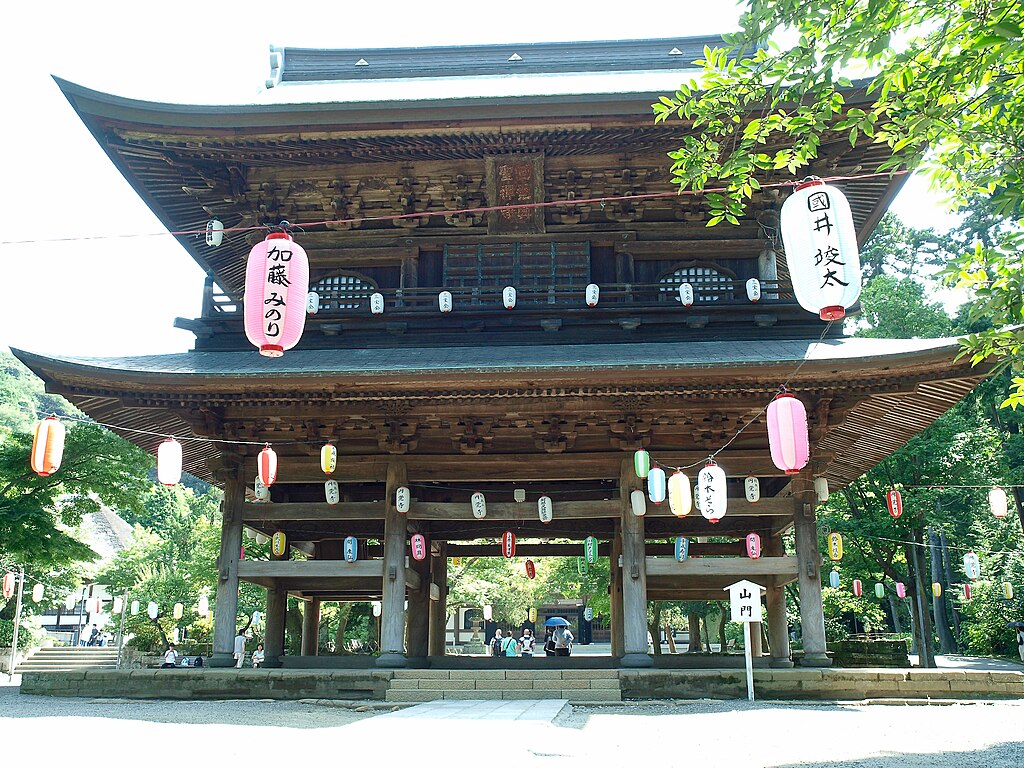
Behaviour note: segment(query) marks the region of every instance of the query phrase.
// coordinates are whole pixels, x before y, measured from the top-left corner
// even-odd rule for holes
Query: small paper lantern
[[[420,561],[426,559],[427,555],[427,544],[426,539],[423,534],[416,533],[410,538],[410,543],[413,560]]]
[[[756,533],[751,532],[747,535],[745,540],[747,556],[751,559],[756,559],[760,558],[762,550],[760,536]]]
[[[988,492],[988,499],[991,512],[997,518],[1001,519],[1007,516],[1008,508],[1008,500],[1006,492],[1002,488],[994,487]]]
[[[633,490],[630,495],[630,503],[632,514],[639,517],[646,515],[646,498],[642,490]]]
[[[862,583],[860,579],[854,579],[852,587],[854,596],[860,597],[863,591],[862,587]]]
[[[215,218],[208,221],[206,229],[205,238],[206,245],[212,247],[217,247],[221,245],[223,241],[224,224],[219,220]]]
[[[44,477],[54,473],[59,469],[63,455],[65,439],[65,426],[54,416],[50,416],[37,423],[30,456],[30,464],[33,471],[40,476]]]
[[[493,607],[489,604],[483,606],[483,616],[485,621],[491,621],[493,618]]]
[[[585,295],[585,299],[587,306],[592,308],[597,306],[599,302],[600,290],[599,285],[591,283],[586,288]]]
[[[641,449],[634,452],[634,467],[637,477],[643,479],[647,478],[650,470],[650,456],[646,450]]]
[[[123,608],[123,599],[120,597],[114,597],[112,606],[111,613],[115,615],[121,615]]]
[[[965,576],[972,581],[980,578],[980,562],[976,553],[969,551],[964,556],[963,560]]]
[[[33,602],[38,603],[43,599],[44,593],[44,585],[38,583],[33,586],[32,594],[31,596]]]
[[[383,314],[385,307],[385,301],[383,295],[377,291],[370,295],[370,309],[372,314]]]
[[[133,617],[139,614],[140,608],[140,602],[137,600],[132,600],[130,607],[130,612]]]
[[[818,502],[823,503],[828,501],[830,493],[827,479],[824,477],[817,477],[814,481],[814,490]]]
[[[173,618],[176,620],[180,620],[183,616],[183,604],[179,602],[174,604],[173,609]]]
[[[942,584],[939,582],[932,582],[932,592],[934,597],[938,598],[942,596]]]
[[[806,465],[809,457],[809,444],[806,411],[803,403],[788,392],[782,392],[770,403],[767,410],[768,435],[773,463],[787,474],[796,474]]]
[[[542,523],[547,524],[551,522],[553,518],[553,507],[552,500],[547,496],[540,496],[537,504],[538,512],[538,517]]]
[[[66,596],[64,606],[65,604],[65,612],[72,612],[77,602],[77,596],[74,592]]]
[[[371,606],[372,613],[375,618],[379,618],[382,614],[382,605],[380,601],[372,601]]]
[[[333,443],[328,443],[322,446],[320,454],[321,462],[321,468],[324,473],[328,475],[332,474],[336,470],[337,464],[337,448]]]
[[[896,582],[896,593],[898,598],[902,599],[906,598],[907,593],[905,584],[902,582]]]
[[[525,568],[528,579],[534,579],[536,575],[536,569],[534,564],[532,560],[528,559],[525,563]]]
[[[309,270],[307,254],[287,233],[273,232],[250,250],[247,264],[244,303],[244,316],[246,336],[263,356],[279,357],[297,344],[303,332],[306,315],[304,305],[308,291]]]
[[[838,571],[834,569],[829,573],[829,583],[830,587],[834,589],[839,588],[840,584],[840,575]]]
[[[150,619],[154,620],[158,617],[159,613],[159,607],[156,602],[150,601],[147,606],[147,614]]]
[[[502,556],[509,560],[515,556],[516,544],[516,535],[511,531],[505,531],[501,536]]]
[[[671,512],[678,517],[683,517],[689,514],[692,508],[692,497],[689,479],[684,473],[677,471],[668,478],[668,499]]]
[[[587,564],[593,564],[597,562],[598,558],[598,540],[592,536],[587,536],[584,541],[584,558]]]
[[[648,494],[651,501],[655,504],[660,504],[666,499],[666,474],[662,468],[658,467],[653,467],[648,474]]]
[[[269,539],[264,533],[257,532],[256,539],[256,543],[259,545],[264,545],[268,543]]]
[[[829,556],[832,561],[840,561],[843,556],[843,540],[841,534],[837,532],[830,533],[828,538],[829,546]]]
[[[485,495],[481,492],[476,492],[471,495],[471,508],[473,516],[477,519],[481,519],[485,518],[487,513],[486,508],[486,502]]]
[[[267,444],[261,451],[258,456],[257,462],[258,474],[260,480],[268,489],[273,485],[276,480],[277,472],[277,456],[275,451]]]
[[[593,611],[592,607],[588,605],[584,610],[584,620],[588,622],[593,621]]]
[[[251,622],[253,625],[257,625],[261,623],[263,617],[259,611],[254,611],[251,617]]]
[[[6,572],[2,581],[2,592],[3,598],[8,600],[13,596],[16,583],[16,575],[12,572]]]
[[[761,282],[756,278],[751,278],[746,281],[746,291],[747,297],[750,302],[755,303],[759,301],[761,297]]]
[[[1014,597],[1014,592],[1013,585],[1009,582],[1004,582],[1003,585],[1004,599],[1008,600],[1012,600]]]
[[[99,598],[92,598],[88,601],[87,608],[87,613],[94,614],[98,614],[102,612],[102,600]]]
[[[535,623],[537,620],[537,609],[534,607],[530,607],[528,615],[530,623]]]
[[[440,312],[445,313],[451,313],[453,306],[453,298],[451,292],[446,290],[440,292],[438,295],[438,303]]]
[[[411,497],[411,490],[406,486],[399,486],[396,490],[395,504],[397,513],[406,514],[410,511]]]
[[[287,551],[287,539],[286,534],[282,531],[275,531],[271,540],[271,548],[272,554],[276,557],[283,557]]]
[[[345,561],[351,563],[356,562],[358,558],[358,540],[353,536],[349,536],[344,539],[343,550],[343,556]]]
[[[514,501],[518,503],[523,503],[526,499],[526,490],[522,488],[515,488],[513,495]]]
[[[337,481],[332,479],[326,481],[324,485],[325,491],[325,499],[328,505],[337,505],[340,501],[340,487]]]
[[[964,593],[964,599],[969,601],[972,597],[972,585],[969,583],[964,583],[963,587]]]
[[[582,557],[577,557],[577,567],[579,575],[585,575],[589,570],[589,565],[586,560],[586,559]]]
[[[266,485],[264,485],[258,476],[255,478],[254,489],[254,493],[256,501],[262,503],[270,502],[270,492]]]
[[[681,283],[678,288],[678,294],[682,306],[688,308],[694,303],[694,293],[692,285],[689,283]]]
[[[245,558],[245,547],[241,545],[240,549],[239,560],[244,560]]]
[[[815,179],[802,184],[786,199],[781,211],[780,228],[795,296],[803,308],[818,315],[823,320],[838,320],[845,316],[845,310],[856,303],[861,291],[861,273],[856,232],[848,202],[840,190]]]
[[[452,562],[452,565],[456,567],[460,566],[462,563],[462,558],[458,556],[456,556],[451,558]]]
[[[698,473],[698,490],[699,506],[704,517],[711,523],[717,523],[727,512],[727,492],[726,477],[724,472],[714,461],[709,461],[703,469]]]
[[[881,599],[885,597],[885,589],[883,583],[877,582],[874,587],[875,594],[878,599]]]
[[[176,644],[180,641],[180,631],[178,627],[174,627],[172,630],[172,642]]]
[[[889,513],[894,519],[898,519],[902,514],[903,510],[902,497],[900,491],[894,489],[886,492],[886,502]]]
[[[508,310],[514,309],[516,305],[517,293],[515,288],[511,286],[506,286],[502,292],[502,300],[505,307]]]
[[[760,499],[760,487],[759,478],[752,476],[747,476],[744,481],[744,489],[746,500],[750,503],[757,503]]]
[[[677,537],[675,541],[674,554],[676,561],[683,562],[687,560],[689,556],[689,550],[690,540],[686,537]]]
[[[206,618],[209,614],[209,598],[205,595],[201,595],[198,600],[197,607],[197,613],[200,618]]]
[[[180,482],[182,471],[182,445],[171,436],[160,444],[157,451],[157,476],[160,483],[166,486],[174,486]]]
[[[306,298],[306,313],[310,315],[314,315],[318,313],[320,308],[320,298],[318,293],[314,291],[308,291]]]

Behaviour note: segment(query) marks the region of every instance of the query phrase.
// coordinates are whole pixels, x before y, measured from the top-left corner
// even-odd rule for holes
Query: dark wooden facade
[[[61,82],[63,90],[110,157],[172,232],[202,230],[212,214],[230,228],[293,222],[323,303],[297,348],[278,361],[261,358],[243,337],[240,306],[246,254],[263,231],[230,232],[218,249],[189,234],[178,239],[209,272],[201,317],[177,322],[197,335],[195,352],[107,361],[17,354],[56,391],[99,420],[167,434],[241,441],[240,445],[195,441],[185,444],[187,469],[227,488],[215,650],[222,661],[229,648],[238,578],[268,587],[268,628],[283,632],[282,594],[305,597],[311,616],[319,600],[384,599],[384,664],[442,653],[447,544],[491,538],[510,528],[526,539],[601,537],[613,558],[613,650],[628,664],[646,664],[646,599],[710,599],[740,576],[765,583],[775,663],[789,662],[783,585],[799,578],[808,663],[825,663],[812,478],[824,476],[836,487],[848,483],[929,424],[980,381],[981,374],[955,359],[955,343],[845,339],[837,326],[819,343],[824,325],[794,303],[776,227],[785,188],[766,188],[738,227],[708,227],[702,198],[673,195],[665,152],[679,145],[689,129],[683,122],[653,126],[647,94],[424,101],[399,105],[342,103],[255,107],[183,107],[122,100]],[[752,421],[717,459],[731,478],[729,514],[713,527],[696,512],[681,520],[652,505],[644,519],[629,514],[631,452],[643,446],[662,463],[693,468]],[[762,409],[786,380],[809,409],[813,450],[810,466],[794,479],[771,464]],[[766,541],[766,558],[704,557],[681,564],[645,551],[645,542],[687,535],[741,537],[754,530]],[[824,142],[820,176],[853,174],[876,166],[885,150],[837,135]],[[237,563],[242,525],[267,533],[282,529],[308,561]],[[862,241],[896,192],[895,182],[877,177],[845,184]],[[282,462],[270,505],[246,501],[259,448],[272,442]],[[337,443],[343,504],[324,504],[319,445]],[[423,531],[434,545],[429,561],[405,563],[406,535]],[[341,540],[350,534],[371,542],[356,565],[341,562]],[[742,500],[742,477],[759,476],[764,498],[755,505]],[[394,488],[407,484],[414,500],[407,518],[394,511]],[[474,520],[467,500],[475,489],[487,493],[488,518]],[[541,493],[553,497],[555,520],[540,524],[535,504]],[[674,291],[681,280],[693,284],[698,301],[684,309]],[[779,536],[796,526],[798,557],[786,557]],[[748,302],[743,283],[753,276],[762,281],[763,299]],[[519,291],[516,309],[503,308],[500,291],[509,284]],[[384,314],[370,314],[367,296],[376,290],[386,298]],[[583,296],[589,282],[601,286],[600,304],[587,308]],[[438,312],[438,291],[454,293],[454,312]],[[268,657],[280,655],[281,642],[268,635]],[[529,492],[526,504],[512,501],[517,486]],[[150,450],[159,440],[125,435]],[[409,594],[408,638],[400,606]]]

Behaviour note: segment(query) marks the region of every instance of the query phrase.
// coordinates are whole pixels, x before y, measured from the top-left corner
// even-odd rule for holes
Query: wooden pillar
[[[406,484],[406,467],[401,461],[393,460],[388,465],[385,496],[384,539],[384,571],[382,588],[381,653],[375,664],[381,667],[405,667],[407,662],[404,651],[405,627],[405,565],[406,543],[406,517],[399,513],[395,505],[395,492],[398,487]]]
[[[618,564],[622,554],[621,525],[616,523],[611,545],[610,562],[610,617],[611,639],[611,655],[617,658],[622,656],[624,652],[623,623],[623,599],[621,570]]]
[[[321,605],[319,598],[309,598],[303,603],[301,649],[301,656],[317,656],[318,652]]]
[[[241,510],[244,499],[245,484],[240,471],[230,473],[225,483],[225,491],[221,506],[222,516],[221,546],[217,564],[218,576],[215,607],[213,655],[209,664],[214,667],[231,667],[235,665],[233,655],[238,599],[238,567],[242,538]]]
[[[436,553],[431,558],[431,582],[438,587],[438,600],[430,600],[429,611],[429,619],[428,656],[445,656],[447,625],[447,602],[448,584],[446,542],[439,542],[434,545]]]
[[[630,495],[632,490],[639,488],[640,482],[635,473],[632,459],[623,459],[620,475],[622,550],[623,567],[621,576],[623,599],[623,623],[624,652],[620,664],[625,667],[648,667],[653,665],[653,660],[648,652],[647,600],[645,558],[644,518],[632,513]]]
[[[429,557],[421,561],[410,560],[410,568],[420,576],[420,585],[418,589],[408,592],[408,610],[406,615],[408,626],[408,636],[407,645],[409,657],[419,660],[417,666],[425,666],[428,654],[430,601],[430,583],[431,558]]]
[[[784,587],[768,585],[766,589],[766,603],[771,660],[770,665],[776,668],[788,668],[793,666],[790,649],[790,643],[786,610],[786,596]],[[784,547],[780,536],[772,536],[767,540],[766,556],[777,557],[784,555]]]
[[[269,668],[281,667],[285,649],[285,626],[287,606],[287,590],[275,580],[272,587],[268,588],[267,595],[265,625],[265,666]]]
[[[813,489],[813,481],[809,474],[803,472],[792,479],[794,503],[794,523],[798,563],[802,643],[804,654],[800,662],[802,666],[823,667],[831,665],[826,649],[820,568],[821,562],[815,513],[816,498]]]

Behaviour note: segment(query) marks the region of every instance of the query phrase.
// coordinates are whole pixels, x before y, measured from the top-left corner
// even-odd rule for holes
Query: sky
[[[480,3],[391,0],[387,3],[248,2],[243,5],[185,0],[169,4],[103,2],[88,4],[58,0],[48,3],[17,3],[4,10],[8,31],[3,48],[5,119],[0,122],[2,240],[0,262],[8,267],[7,310],[0,324],[0,346],[58,355],[107,356],[179,352],[192,348],[193,335],[173,327],[174,317],[198,317],[204,273],[172,237],[122,237],[130,234],[163,232],[163,227],[111,164],[51,79],[51,74],[99,91],[150,101],[204,104],[257,102],[269,71],[269,44],[302,47],[380,47],[649,38],[710,34],[734,30],[738,14],[732,4],[685,1],[632,3],[628,10],[602,11],[598,4],[521,1],[501,6]],[[933,226],[951,221],[923,180],[911,179],[893,207],[912,226]]]

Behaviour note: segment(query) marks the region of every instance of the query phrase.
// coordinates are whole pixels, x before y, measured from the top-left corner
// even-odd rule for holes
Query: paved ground
[[[482,762],[513,765],[612,766],[647,764],[673,768],[692,763],[744,768],[814,766],[837,768],[1019,768],[1024,765],[1024,702],[975,703],[944,706],[869,706],[777,703],[749,705],[745,702],[653,702],[615,707],[559,708],[561,702],[452,702],[448,709],[434,704],[383,714],[294,702],[182,702],[63,699],[19,695],[15,687],[0,687],[0,733],[4,734],[4,762],[15,764],[39,755],[46,744],[102,744],[151,768],[212,765],[228,759],[236,764],[291,764],[299,754],[310,765],[335,764],[353,758],[388,767],[416,761],[426,766],[441,765],[448,755],[478,756]]]

